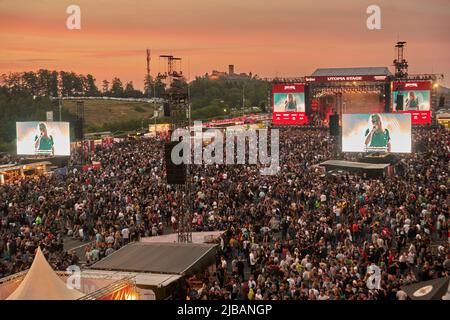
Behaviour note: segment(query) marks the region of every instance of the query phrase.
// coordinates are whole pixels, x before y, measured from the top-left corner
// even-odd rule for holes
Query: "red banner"
[[[209,122],[205,123],[203,123],[204,126],[209,127],[217,126],[222,125],[232,125],[248,123],[251,124],[255,123],[260,117],[256,115],[252,114],[248,114],[250,115],[244,115],[244,116],[225,119],[213,120]]]
[[[407,113],[411,114],[411,123],[414,124],[427,124],[431,123],[431,111],[396,111],[399,113]]]
[[[298,92],[304,92],[304,84],[274,84],[272,87],[272,88],[273,93],[279,93]]]
[[[393,91],[401,91],[420,90],[431,90],[432,86],[432,85],[431,81],[409,81],[405,82],[394,82],[393,85]]]
[[[88,171],[90,169],[94,170],[102,168],[101,167],[101,163],[99,162],[93,162],[93,164],[89,165],[83,165],[83,171]]]
[[[103,147],[108,147],[113,145],[113,137],[107,136],[108,137],[103,137],[101,143]]]
[[[273,123],[276,124],[297,125],[301,125],[306,124],[308,123],[308,119],[305,113],[301,112],[274,112],[273,115]]]
[[[85,151],[85,152],[89,152],[90,151],[95,150],[95,140],[85,140],[81,143],[83,143],[83,147]]]

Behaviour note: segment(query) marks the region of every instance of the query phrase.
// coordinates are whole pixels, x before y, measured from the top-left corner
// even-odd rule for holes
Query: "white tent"
[[[75,300],[81,298],[84,294],[74,289],[71,289],[67,287],[65,282],[56,274],[47,261],[40,248],[38,248],[32,265],[22,282],[17,288],[6,300]]]

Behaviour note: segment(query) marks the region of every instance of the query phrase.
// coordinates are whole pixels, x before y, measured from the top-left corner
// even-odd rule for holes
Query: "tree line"
[[[96,78],[90,74],[84,75],[73,72],[61,71],[53,71],[45,69],[41,69],[36,72],[32,71],[18,72],[12,72],[8,74],[2,74],[0,77],[0,85],[10,93],[26,93],[33,96],[46,97],[72,96],[75,97],[116,97],[133,98],[156,97],[163,97],[165,90],[165,85],[160,78],[155,79],[145,76],[144,81],[145,86],[144,91],[136,89],[132,81],[123,83],[120,78],[115,77],[110,81],[104,79],[101,83],[101,89],[99,89],[96,83]]]
[[[15,72],[0,75],[0,86],[4,87],[9,93],[26,93],[32,96],[47,97],[71,96],[76,97],[116,97],[129,98],[164,97],[166,86],[160,77],[144,77],[144,91],[136,89],[132,81],[124,82],[117,76],[110,80],[102,80],[100,90],[96,83],[96,78],[91,74],[84,75],[72,72],[41,69],[37,71]],[[229,80],[222,78],[215,80],[211,80],[206,76],[198,77],[190,83],[190,96],[194,110],[212,106],[222,106],[233,108],[257,106],[266,109],[268,101],[267,96],[270,88],[267,82],[254,78],[243,80]],[[186,80],[181,80],[181,87],[187,87]]]

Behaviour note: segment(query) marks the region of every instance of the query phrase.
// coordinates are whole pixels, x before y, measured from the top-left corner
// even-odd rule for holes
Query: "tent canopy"
[[[22,282],[17,288],[6,300],[75,300],[80,298],[85,295],[74,289],[68,288],[62,279],[56,274],[47,261],[40,248],[38,247],[33,263]]]
[[[450,292],[449,281],[450,283],[450,278],[448,277],[439,278],[420,282],[402,287],[402,290],[413,300],[443,300],[447,293]]]

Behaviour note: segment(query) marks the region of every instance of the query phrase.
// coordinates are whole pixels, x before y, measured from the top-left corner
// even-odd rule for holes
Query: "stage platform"
[[[397,158],[394,154],[390,153],[383,153],[381,154],[370,154],[366,155],[360,159],[358,159],[358,161],[366,163],[388,164],[394,164],[397,162]]]
[[[91,266],[90,269],[129,272],[140,272],[166,274],[185,274],[191,276],[206,269],[215,264],[216,260],[216,253],[219,245],[211,244],[161,243],[150,243],[140,242],[127,245]]]
[[[370,163],[356,162],[340,160],[329,160],[321,163],[320,162],[320,166],[324,166],[327,171],[336,170],[341,170],[350,172],[354,172],[365,173],[369,176],[384,176],[389,174],[390,163]]]

